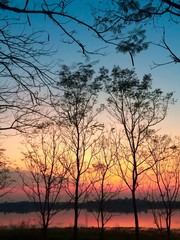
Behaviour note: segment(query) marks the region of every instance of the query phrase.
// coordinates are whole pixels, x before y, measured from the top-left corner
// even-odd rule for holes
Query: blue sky
[[[151,73],[153,78],[153,86],[156,88],[161,88],[165,93],[173,91],[175,99],[177,99],[177,103],[173,106],[170,106],[167,117],[158,127],[162,129],[159,133],[166,133],[172,135],[180,135],[180,78],[180,64],[171,64],[151,69],[153,65],[153,61],[159,63],[165,62],[168,58],[168,52],[167,52],[160,48],[152,45],[148,50],[141,53],[134,58],[135,63],[134,67],[140,79],[144,74]],[[61,43],[64,37],[58,27],[53,24],[48,18],[37,16],[30,16],[32,26],[27,26],[24,30],[28,32],[40,30],[47,30],[50,34],[50,39],[49,44],[54,46],[54,49],[58,49],[57,53],[49,60],[59,59],[59,65],[64,64],[70,65],[74,63],[88,61],[79,51],[80,50],[77,45],[73,44]],[[160,27],[154,28],[152,25],[148,26],[148,40],[159,42],[162,36],[163,29],[161,28],[165,23],[166,36],[167,43],[169,43],[173,50],[179,55],[180,51],[180,46],[179,42],[180,36],[180,30],[178,25],[174,25],[165,18],[158,23]],[[124,55],[120,53],[116,53],[116,50],[112,47],[107,47],[105,50],[107,54],[106,56],[98,55],[91,55],[88,62],[99,61],[97,65],[95,65],[95,69],[97,72],[99,67],[104,66],[110,69],[115,65],[118,65],[122,68],[133,68],[129,54]],[[93,50],[102,47],[107,46],[95,37],[92,36],[92,32],[77,24],[68,23],[70,28],[76,28],[77,36],[89,49]],[[92,22],[90,16],[88,3],[100,2],[95,0],[90,1],[86,0],[83,1],[75,0],[69,8],[74,15],[88,22]],[[15,31],[21,31],[18,25],[16,29],[12,29]],[[16,148],[16,144],[11,144],[12,148]],[[14,142],[13,137],[11,137],[11,141]],[[20,17],[26,19],[24,15]]]
[[[180,135],[180,125],[179,127],[180,119],[180,65],[174,63],[162,66],[152,69],[153,65],[153,61],[156,63],[161,63],[169,61],[169,53],[163,49],[159,47],[154,45],[150,45],[149,49],[137,55],[134,60],[135,62],[135,69],[140,79],[144,74],[151,73],[153,78],[153,86],[156,88],[161,88],[165,92],[174,92],[174,97],[177,101],[174,106],[170,106],[167,117],[158,127],[162,129],[161,133],[165,133],[173,135]],[[178,55],[180,55],[180,46],[179,42],[180,38],[180,30],[179,25],[172,24],[172,22],[167,20],[167,16],[160,20],[157,24],[155,29],[153,24],[147,26],[147,34],[148,40],[157,43],[161,41],[163,34],[165,28],[166,41],[174,52]],[[105,66],[111,69],[114,65],[118,65],[124,68],[132,68],[132,65],[130,57],[128,54],[124,55],[120,53],[116,53],[116,50],[112,47],[108,47],[104,50],[108,53],[107,56],[103,56],[95,55],[90,57],[90,61],[100,60],[96,67],[97,71],[99,66]],[[59,57],[63,62],[67,64],[71,64],[78,61],[84,61],[85,59],[82,54],[77,52],[78,51],[77,46],[64,44],[60,43],[59,52]],[[78,34],[77,36],[91,49],[101,47],[105,45],[97,39],[92,37],[92,33],[83,28],[79,26],[77,30]],[[76,0],[73,4],[72,12],[77,16],[79,16],[86,21],[91,22],[90,15],[87,14],[88,8],[86,11],[87,4],[86,6],[86,2],[90,2],[94,3],[94,1],[84,1],[84,5],[81,4],[80,1]],[[54,36],[55,41],[59,42],[60,37],[57,33]]]

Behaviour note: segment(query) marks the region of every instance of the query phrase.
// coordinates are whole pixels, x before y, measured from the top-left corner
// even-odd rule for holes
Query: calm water
[[[7,213],[9,214],[0,213],[0,226],[9,226],[11,227],[17,225],[22,226],[26,226],[33,225],[38,226],[38,218],[37,213],[33,212],[31,213],[25,214]],[[133,213],[127,214],[123,213],[121,214],[116,215],[118,216],[113,216],[107,224],[106,227],[133,227],[134,225]],[[69,227],[73,226],[73,211],[71,210],[69,211],[61,211],[63,212],[57,214],[53,219],[51,225],[53,227]],[[83,210],[79,218],[79,226],[88,227],[97,227],[97,223],[92,213]],[[139,219],[140,227],[151,228],[156,228],[155,224],[153,222],[153,218],[151,213],[140,213],[139,215]],[[179,211],[173,216],[172,227],[173,228],[180,228],[180,211]]]

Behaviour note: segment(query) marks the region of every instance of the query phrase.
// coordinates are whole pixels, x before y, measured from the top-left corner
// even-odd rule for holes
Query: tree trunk
[[[47,226],[43,226],[42,233],[42,240],[47,240],[47,235],[48,227]]]
[[[101,225],[100,234],[100,238],[98,239],[103,240],[104,240],[104,215],[103,210],[104,212],[103,205],[103,201],[101,201]]]
[[[78,211],[79,211],[78,207],[79,191],[78,192],[79,188],[79,179],[77,179],[75,189],[75,195],[74,210],[74,220],[73,235],[73,240],[78,240],[78,215],[79,215]]]
[[[167,231],[167,240],[170,240],[171,238],[171,213],[167,213],[166,225]]]
[[[139,240],[139,225],[138,214],[137,210],[136,199],[135,190],[132,190],[132,195],[133,209],[134,213],[135,227],[135,239],[138,240]]]
[[[100,231],[100,233],[99,240],[104,240],[104,225],[102,225]]]

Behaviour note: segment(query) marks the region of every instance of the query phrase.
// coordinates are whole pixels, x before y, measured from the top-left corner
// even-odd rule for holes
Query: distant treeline
[[[8,202],[0,203],[0,212],[9,213],[13,212],[18,213],[27,213],[39,211],[40,207],[40,206],[38,202],[33,202],[23,201],[21,202]],[[108,201],[104,203],[104,207],[107,211],[112,212],[127,213],[131,213],[133,212],[132,199],[126,198],[122,199],[113,199]],[[137,207],[139,212],[147,212],[153,205],[153,208],[161,209],[163,206],[162,202],[157,202],[153,203],[146,200],[138,199],[137,200]],[[85,209],[89,211],[97,211],[99,208],[99,202],[97,201],[88,201],[84,203],[80,203],[79,206],[81,209]],[[61,202],[59,202],[54,205],[54,210],[69,210],[73,208],[73,203]],[[174,208],[179,209],[180,209],[180,201],[177,201],[174,206]]]

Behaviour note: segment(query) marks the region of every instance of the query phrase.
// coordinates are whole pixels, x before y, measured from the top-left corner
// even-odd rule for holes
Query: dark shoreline
[[[20,202],[6,202],[0,203],[0,212],[9,213],[26,213],[35,212],[39,211],[39,203],[37,202],[22,201]],[[106,205],[106,210],[110,212],[117,213],[133,213],[132,199],[128,198],[123,198],[125,199],[112,199],[105,203]],[[79,208],[84,209],[90,212],[93,211],[98,211],[99,202],[88,201],[85,203],[81,204],[80,202],[79,207]],[[145,200],[137,199],[137,204],[138,212],[148,212],[151,208],[149,207],[153,204]],[[57,210],[68,210],[73,209],[73,202],[69,203],[65,202],[59,202],[55,204],[54,209]],[[160,209],[164,208],[162,202],[155,202],[157,203],[153,203],[155,208]],[[174,209],[180,210],[180,201],[179,201],[175,203]]]

